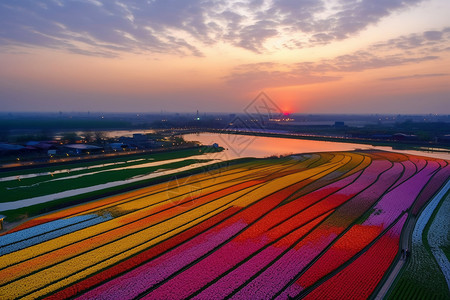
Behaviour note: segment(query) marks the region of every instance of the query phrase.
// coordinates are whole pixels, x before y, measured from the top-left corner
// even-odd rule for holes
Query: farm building
[[[98,153],[101,152],[103,149],[103,147],[96,146],[92,145],[82,144],[68,144],[63,146],[67,153],[82,154]]]

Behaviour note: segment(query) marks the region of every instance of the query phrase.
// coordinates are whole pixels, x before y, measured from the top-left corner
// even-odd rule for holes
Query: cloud
[[[238,88],[244,87],[256,90],[273,87],[297,86],[318,83],[334,81],[341,79],[341,76],[334,76],[322,75],[314,73],[312,69],[305,64],[300,64],[292,66],[271,62],[263,62],[265,63],[248,64],[240,65],[235,68],[232,73],[224,78],[228,85]]]
[[[408,35],[402,36],[395,38],[379,43],[377,43],[371,46],[370,49],[376,51],[406,50],[408,51],[415,50],[421,48],[425,52],[432,52],[445,51],[448,46],[450,42],[450,28],[447,27],[439,31],[426,31],[422,33],[415,33]]]
[[[444,29],[439,31],[419,33],[403,36],[380,43],[375,44],[354,52],[329,59],[324,59],[313,62],[304,61],[288,65],[272,62],[266,62],[240,65],[234,68],[228,77],[224,78],[230,86],[248,86],[259,89],[271,87],[302,85],[340,80],[348,72],[362,72],[368,70],[414,64],[441,59],[439,53],[445,51],[450,39],[450,30]],[[427,74],[386,78],[380,80],[394,80],[443,76],[448,76],[448,74]],[[404,52],[406,47],[409,52]]]
[[[230,75],[224,78],[229,85],[234,86],[241,86],[257,88],[258,89],[272,87],[291,86],[295,86],[326,82],[340,80],[345,75],[342,73],[355,72],[361,72],[367,70],[399,66],[414,63],[418,63],[433,60],[437,60],[439,56],[404,57],[400,55],[377,56],[367,52],[357,52],[349,55],[344,55],[316,62],[301,62],[291,65],[278,64],[268,62],[261,64],[240,65],[233,70]]]
[[[348,55],[344,55],[331,59],[323,60],[315,64],[313,70],[317,72],[328,72],[332,71],[337,72],[358,72],[373,69],[388,67],[398,66],[413,63],[418,63],[431,60],[435,60],[439,58],[438,56],[429,56],[407,57],[401,54],[389,55],[385,55],[383,56],[364,51],[359,51]]]
[[[441,40],[443,35],[443,32],[437,31],[428,31],[424,32],[424,37],[428,40]]]
[[[391,81],[409,79],[417,79],[435,77],[441,77],[450,76],[450,74],[446,73],[432,73],[430,74],[418,74],[403,76],[390,77],[380,78],[380,80],[385,81]]]
[[[358,0],[190,0],[127,0],[92,0],[64,1],[23,0],[0,2],[0,46],[35,46],[66,50],[71,52],[110,57],[118,56],[121,52],[144,53],[148,52],[203,56],[198,44],[208,45],[223,42],[258,53],[266,52],[266,42],[270,39],[285,35],[294,37],[284,46],[291,49],[319,44],[325,44],[351,36],[395,12],[403,10],[422,1],[420,0],[362,1]],[[428,41],[440,40],[439,32],[428,31],[424,36]]]
[[[195,5],[190,6],[191,1],[162,1],[145,2],[137,1],[129,1],[122,3],[118,1],[66,1],[62,2],[52,1],[25,1],[1,2],[0,7],[0,37],[0,45],[28,45],[62,49],[78,53],[111,57],[111,51],[122,52],[140,52],[147,51],[161,53],[171,53],[179,55],[202,55],[200,51],[182,35],[178,35],[172,30],[179,29],[188,32],[193,36],[201,36],[206,31],[205,26],[199,17],[200,13]]]
[[[327,27],[324,31],[324,33],[337,39],[343,39],[366,28],[370,25],[376,24],[383,18],[388,16],[394,12],[404,10],[423,1],[421,0],[389,0],[371,1],[349,0],[344,0],[335,8],[336,12],[325,19],[319,20],[318,22],[327,24]]]
[[[259,21],[258,23],[253,25],[247,26],[241,29],[239,37],[239,41],[235,44],[243,48],[259,53],[263,52],[264,48],[261,42],[271,37],[277,36],[278,32],[277,30],[273,29],[273,23],[269,21]]]

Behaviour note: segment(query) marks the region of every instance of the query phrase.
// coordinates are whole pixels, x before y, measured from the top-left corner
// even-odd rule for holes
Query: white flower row
[[[434,256],[445,277],[447,284],[450,290],[450,263],[447,257],[440,247],[450,244],[449,238],[450,234],[450,221],[449,223],[450,215],[450,199],[448,196],[444,201],[442,205],[436,215],[430,227],[427,238]],[[447,191],[450,185],[449,181],[443,190],[435,197],[440,198],[439,196]]]
[[[418,245],[422,246],[422,233],[432,214],[438,205],[441,199],[442,198],[437,196],[433,197],[431,201],[425,208],[420,215],[416,222],[415,227],[413,231],[412,238],[412,242],[414,245]]]

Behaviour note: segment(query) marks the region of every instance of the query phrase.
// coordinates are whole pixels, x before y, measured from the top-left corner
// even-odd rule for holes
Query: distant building
[[[111,149],[116,151],[119,150],[123,150],[129,147],[127,146],[129,145],[122,143],[110,143],[109,146]]]
[[[139,141],[143,142],[148,141],[148,137],[146,135],[142,134],[133,134],[133,140],[138,141]]]
[[[0,155],[22,155],[34,152],[38,151],[34,148],[26,147],[19,145],[14,144],[0,143]]]
[[[397,133],[392,136],[394,140],[401,141],[414,141],[418,139],[417,135],[412,135],[401,133]]]
[[[49,141],[51,142],[34,141],[30,141],[26,143],[26,147],[31,149],[32,148],[40,150],[42,152],[47,152],[51,150],[56,150],[57,148],[55,144],[55,142]]]
[[[133,134],[133,137],[120,137],[119,139],[119,143],[126,145],[126,148],[131,149],[147,149],[158,148],[162,147],[163,143],[155,141],[144,134]]]
[[[65,148],[67,152],[71,152],[77,154],[84,154],[97,153],[102,151],[103,149],[103,147],[96,146],[92,145],[82,144],[68,144],[63,146]]]

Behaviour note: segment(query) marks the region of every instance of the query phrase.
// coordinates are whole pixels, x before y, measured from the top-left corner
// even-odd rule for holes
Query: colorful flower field
[[[412,246],[411,257],[408,261],[403,271],[399,276],[392,288],[389,299],[396,299],[400,298],[411,299],[422,299],[426,298],[435,299],[450,299],[450,264],[448,258],[448,252],[450,232],[450,196],[444,197],[450,185],[447,181],[447,186],[436,195],[423,210],[418,218],[414,229],[412,233],[411,246]],[[446,255],[444,250],[448,251]]]
[[[69,298],[84,299],[218,299],[288,299],[295,298],[318,299],[336,298],[361,299],[375,295],[396,262],[402,259],[401,238],[412,233],[405,230],[407,222],[418,215],[429,202],[449,181],[449,161],[388,152],[363,150],[351,152],[337,152],[306,154],[276,159],[262,159],[245,162],[191,176],[185,180],[164,183],[102,199],[35,218],[0,236],[0,299],[65,299]]]

